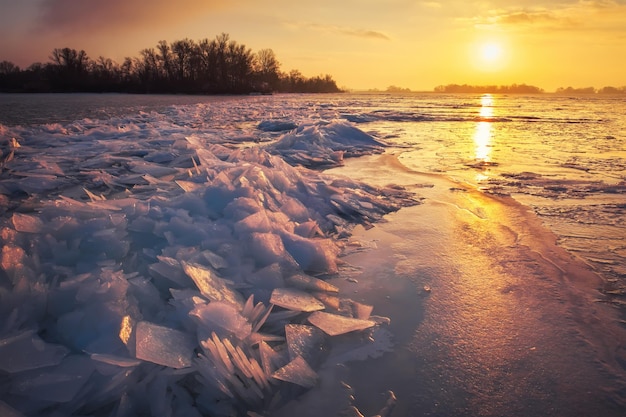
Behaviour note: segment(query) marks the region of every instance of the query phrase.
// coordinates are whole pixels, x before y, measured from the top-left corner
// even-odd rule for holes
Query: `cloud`
[[[610,0],[580,0],[576,2],[562,3],[558,6],[545,7],[537,6],[530,8],[515,8],[492,10],[469,19],[458,19],[462,22],[472,22],[476,27],[489,28],[498,28],[506,30],[534,30],[538,29],[553,30],[573,30],[610,29],[606,27],[616,19],[623,18],[626,14],[626,8],[623,3]]]
[[[579,3],[581,6],[585,6],[595,8],[604,9],[626,4],[624,0],[617,1],[613,0],[580,0]]]
[[[390,37],[383,33],[378,31],[368,30],[357,29],[341,28],[337,28],[337,32],[341,33],[345,35],[365,38],[369,38],[386,40],[390,40]]]
[[[152,24],[175,23],[194,15],[218,8],[223,2],[215,0],[179,0],[175,1],[163,0],[93,0],[89,1],[63,0],[42,0],[38,22],[38,29],[45,32],[49,31],[74,34],[86,31],[123,30],[139,27],[143,28]]]
[[[301,24],[297,26],[306,28],[322,32],[354,37],[374,39],[385,40],[387,41],[392,39],[387,35],[380,31],[364,29],[358,29],[347,27],[331,25],[310,23],[306,24]]]
[[[458,19],[463,22],[469,22],[481,27],[497,26],[504,29],[542,28],[546,29],[565,30],[571,29],[578,30],[603,29],[608,30],[613,28],[617,22],[621,22],[620,27],[626,28],[623,24],[623,20],[626,15],[626,0],[570,0],[561,2],[557,5],[550,5],[544,0],[532,0],[524,7],[518,5],[514,7],[487,10],[481,14],[469,19]]]
[[[546,11],[518,11],[514,12],[506,13],[495,16],[491,19],[493,23],[505,25],[532,24],[550,22],[556,22],[559,20],[553,13]]]

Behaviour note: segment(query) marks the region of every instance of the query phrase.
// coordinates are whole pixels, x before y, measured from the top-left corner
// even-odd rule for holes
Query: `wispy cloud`
[[[389,36],[382,32],[378,31],[361,29],[341,28],[336,28],[336,32],[339,33],[350,36],[386,40],[392,40]]]
[[[550,22],[555,22],[559,20],[553,13],[546,11],[517,11],[515,12],[506,13],[493,17],[491,20],[495,23],[508,25],[525,24],[532,24]]]
[[[337,35],[339,35],[370,39],[375,39],[388,41],[392,38],[381,31],[348,27],[342,26],[313,23],[298,23],[290,22],[285,25],[292,28],[301,29],[305,29]]]
[[[537,5],[524,8],[492,9],[471,18],[459,19],[461,22],[470,23],[479,28],[497,28],[503,30],[592,30],[596,29],[611,30],[607,25],[616,24],[615,30],[626,30],[622,23],[626,17],[626,2],[613,0],[580,0],[576,2],[561,3],[557,6],[543,6]]]

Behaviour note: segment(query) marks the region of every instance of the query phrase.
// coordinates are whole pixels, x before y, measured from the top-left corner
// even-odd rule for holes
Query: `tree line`
[[[442,85],[435,87],[434,91],[438,93],[479,93],[502,94],[534,94],[543,93],[544,90],[535,86],[523,84],[516,84],[500,86],[496,85],[475,85],[461,84],[463,85],[455,84],[449,84],[447,85]]]
[[[565,87],[560,87],[556,89],[556,94],[607,94],[626,94],[626,86],[620,87],[606,86],[602,88],[598,89],[592,87],[576,88],[570,87],[563,88]]]
[[[438,93],[470,93],[521,94],[535,94],[544,93],[544,90],[535,86],[523,84],[515,84],[502,86],[494,85],[485,85],[449,84],[435,87],[434,91]],[[599,89],[593,87],[577,88],[569,87],[558,87],[555,92],[558,94],[626,94],[626,86],[618,87],[607,86]]]
[[[297,69],[284,74],[280,69],[280,64],[272,49],[263,49],[255,53],[244,45],[230,39],[228,34],[222,33],[211,40],[207,39],[196,41],[185,39],[173,42],[161,41],[154,47],[141,50],[138,57],[126,57],[123,63],[119,64],[110,59],[101,56],[92,60],[83,49],[79,51],[69,48],[58,48],[53,50],[47,63],[35,63],[23,70],[8,60],[0,62],[0,91],[7,92],[116,92],[141,93],[232,94],[287,92],[318,93],[340,92],[331,75],[323,75],[306,78]]]

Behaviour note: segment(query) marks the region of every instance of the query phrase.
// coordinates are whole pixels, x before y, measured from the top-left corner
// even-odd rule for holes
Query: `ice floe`
[[[293,164],[298,164],[309,167],[323,167],[339,165],[344,157],[351,157],[374,153],[381,153],[385,145],[371,136],[345,122],[332,122],[300,126],[292,132],[285,135],[273,144],[265,146],[269,152],[279,154],[287,161]]]

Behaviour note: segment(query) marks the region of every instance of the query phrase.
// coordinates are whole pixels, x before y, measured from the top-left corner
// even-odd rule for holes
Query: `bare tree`
[[[5,60],[5,61],[0,62],[0,74],[5,75],[12,74],[20,72],[20,68],[13,63]]]
[[[171,49],[167,42],[163,40],[158,42],[157,48],[159,52],[159,56],[161,63],[161,67],[163,71],[164,77],[165,78],[173,79],[174,78],[172,62],[172,56]]]
[[[276,57],[272,49],[262,49],[257,52],[255,56],[255,70],[261,84],[261,89],[267,89],[274,92],[278,87],[278,83],[280,78],[280,64]]]
[[[190,80],[192,71],[191,70],[192,55],[194,54],[195,46],[194,42],[188,39],[183,39],[172,43],[171,48],[174,57],[176,78],[180,81]]]
[[[67,48],[54,48],[50,57],[54,64],[69,72],[78,73],[84,72],[88,68],[89,58],[84,50],[79,51],[72,49],[65,47]]]

